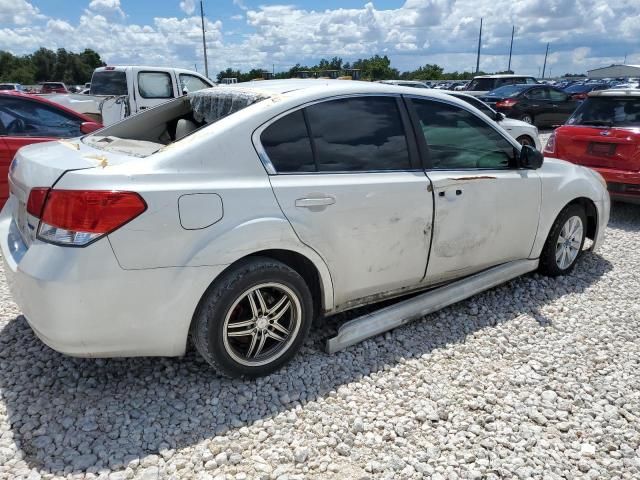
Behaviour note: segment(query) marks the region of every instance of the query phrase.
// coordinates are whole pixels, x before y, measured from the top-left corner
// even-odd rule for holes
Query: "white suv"
[[[270,373],[293,357],[302,344],[314,318],[421,291],[425,293],[347,323],[327,347],[331,352],[537,268],[549,275],[567,274],[574,266],[588,237],[596,249],[602,242],[609,214],[609,197],[601,176],[585,168],[542,156],[530,147],[522,147],[482,112],[449,95],[428,90],[360,82],[297,80],[262,82],[196,91],[82,138],[25,147],[19,151],[10,168],[11,195],[0,216],[0,242],[7,277],[15,300],[36,334],[52,348],[76,356],[183,355],[190,335],[202,356],[224,374],[255,376]]]

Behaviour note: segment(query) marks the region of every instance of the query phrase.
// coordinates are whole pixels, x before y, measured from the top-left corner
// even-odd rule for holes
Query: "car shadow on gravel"
[[[372,373],[387,370],[401,362],[428,354],[433,350],[464,342],[468,335],[526,315],[533,316],[542,328],[548,328],[554,321],[542,313],[543,307],[561,296],[587,294],[588,289],[613,268],[609,262],[597,254],[585,253],[571,278],[550,279],[534,274],[523,277],[388,333],[366,341],[334,355],[326,355],[321,349],[323,342],[345,317],[334,318],[315,330],[294,361],[276,374],[256,380],[232,380],[219,377],[191,350],[185,358],[91,359],[75,359],[57,353],[42,344],[32,333],[23,317],[12,319],[0,332],[0,390],[11,430],[2,434],[12,436],[27,467],[58,475],[80,472],[115,471],[124,469],[129,462],[145,461],[152,455],[168,455],[167,451],[193,446],[208,438],[226,442],[224,434],[331,395],[338,388]],[[0,458],[0,464],[17,457],[5,452],[7,458]]]

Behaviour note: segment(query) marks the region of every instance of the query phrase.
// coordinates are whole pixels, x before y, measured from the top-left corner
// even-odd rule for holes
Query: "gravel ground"
[[[74,359],[55,353],[36,339],[11,300],[1,274],[0,289],[0,478],[103,478],[290,479],[303,478],[350,479],[369,478],[420,479],[640,478],[640,207],[615,205],[606,243],[599,254],[585,253],[572,276],[553,280],[532,274],[330,357],[319,351],[321,341],[335,324],[315,331],[296,360],[277,374],[251,382],[218,378],[193,352],[183,359],[152,358],[109,360]]]

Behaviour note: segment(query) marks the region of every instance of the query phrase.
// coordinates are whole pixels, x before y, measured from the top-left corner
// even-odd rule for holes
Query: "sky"
[[[244,70],[255,68],[283,71],[298,63],[312,65],[322,58],[337,56],[349,61],[378,54],[389,56],[394,67],[404,72],[428,63],[440,64],[447,71],[470,71],[475,68],[480,17],[484,17],[481,69],[485,71],[507,70],[511,27],[516,26],[512,67],[516,73],[538,75],[543,63],[546,44],[551,44],[546,74],[579,73],[626,60],[630,64],[640,64],[640,0],[246,0],[204,0],[210,77],[228,67]],[[0,0],[0,49],[17,54],[31,53],[40,47],[78,51],[88,48],[96,50],[109,65],[134,64],[182,67],[204,71],[199,0]]]

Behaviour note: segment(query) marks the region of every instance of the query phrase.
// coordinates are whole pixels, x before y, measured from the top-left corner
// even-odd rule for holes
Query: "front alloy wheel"
[[[584,228],[582,220],[579,216],[571,216],[565,223],[558,237],[556,245],[556,263],[560,269],[565,270],[569,268],[574,263],[580,252],[582,247],[584,236]]]

